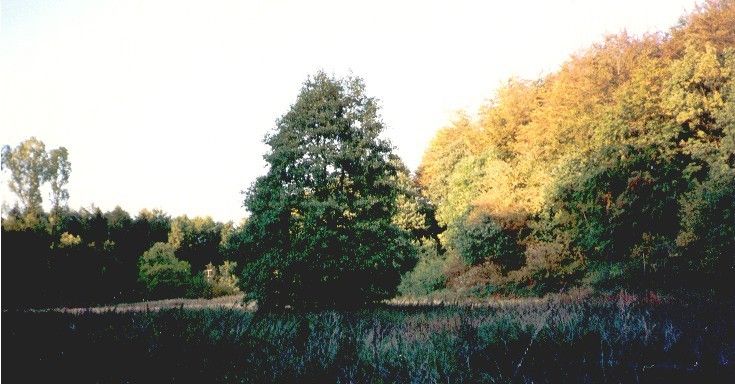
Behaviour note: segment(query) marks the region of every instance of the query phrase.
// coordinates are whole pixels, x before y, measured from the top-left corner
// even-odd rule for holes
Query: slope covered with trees
[[[735,269],[735,1],[707,1],[669,32],[636,37],[624,33],[612,36],[569,59],[558,71],[535,81],[512,79],[473,117],[462,115],[437,134],[424,156],[416,178],[425,195],[436,205],[436,219],[448,229],[441,237],[446,254],[431,256],[435,267],[442,269],[446,291],[476,294],[503,293],[544,293],[577,286],[593,286],[600,289],[652,289],[701,288],[719,291],[731,290]],[[404,277],[415,282],[423,279],[418,270]],[[427,279],[435,281],[435,272],[425,274]],[[426,293],[407,289],[404,294]]]

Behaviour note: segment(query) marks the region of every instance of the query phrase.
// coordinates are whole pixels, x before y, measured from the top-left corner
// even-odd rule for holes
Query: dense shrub
[[[239,281],[236,270],[237,268],[237,263],[227,260],[225,260],[222,265],[216,266],[208,264],[206,270],[211,271],[210,274],[206,278],[211,287],[212,296],[216,297],[221,296],[237,294],[240,290],[238,285]]]
[[[173,247],[166,243],[156,243],[142,255],[139,261],[139,280],[147,291],[150,297],[160,298],[165,297],[179,297],[184,295],[191,280],[191,268],[189,263],[176,258]]]
[[[212,286],[209,280],[205,277],[204,272],[199,272],[192,276],[186,285],[185,298],[204,298],[209,299],[214,297]]]
[[[398,289],[399,295],[411,297],[423,296],[442,289],[445,287],[447,278],[444,272],[444,266],[446,263],[446,258],[442,255],[438,254],[432,244],[432,250],[425,246],[414,269],[403,275]]]
[[[732,289],[732,279],[735,275],[735,171],[729,170],[719,171],[715,170],[708,180],[698,185],[685,195],[682,200],[681,219],[681,232],[677,238],[677,243],[681,246],[686,257],[685,267],[693,273],[704,286],[720,285],[720,288]]]
[[[494,220],[491,215],[481,210],[473,210],[466,213],[459,219],[450,241],[465,261],[471,265],[476,265],[488,260],[499,265],[504,269],[514,269],[523,264],[523,258],[522,249],[517,241],[517,232],[504,228]]]
[[[672,259],[676,254],[675,237],[679,230],[678,210],[680,197],[687,189],[690,183],[682,174],[686,164],[675,156],[662,155],[654,148],[638,148],[627,146],[616,146],[603,149],[577,169],[572,163],[566,177],[560,180],[558,187],[553,191],[548,208],[540,217],[535,237],[543,241],[557,241],[554,239],[567,239],[565,253],[575,255],[579,262],[591,262],[599,267],[599,271],[590,271],[597,276],[594,280],[605,284],[600,278],[608,276],[619,286],[630,286],[641,282],[648,283],[650,289],[655,287],[655,281],[673,270]],[[618,276],[615,271],[631,271]],[[631,273],[637,269],[641,273]]]
[[[562,240],[544,242],[538,241],[530,241],[526,246],[525,255],[526,265],[519,270],[510,272],[503,290],[507,293],[514,295],[539,295],[567,290],[580,284],[581,279],[585,272],[585,267],[580,256],[571,252]]]
[[[686,190],[687,184],[682,175],[683,166],[674,159],[658,156],[655,148],[638,148],[623,146],[605,148],[599,152],[576,172],[572,172],[569,178],[560,182],[549,203],[550,217],[554,224],[571,238],[571,246],[580,250],[585,255],[596,260],[620,260],[630,254],[632,248],[641,241],[644,234],[663,235],[673,239],[678,230],[678,197]]]

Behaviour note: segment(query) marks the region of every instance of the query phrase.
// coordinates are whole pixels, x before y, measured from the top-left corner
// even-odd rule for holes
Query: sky
[[[320,69],[337,76],[354,75],[364,78],[368,94],[381,100],[385,134],[409,168],[415,170],[434,133],[448,123],[459,109],[474,113],[510,77],[536,79],[559,68],[570,55],[602,40],[605,35],[625,30],[634,35],[667,30],[696,5],[694,0],[420,1],[278,1],[99,0],[83,1],[0,0],[0,144],[14,146],[33,135],[44,142],[47,148],[67,147],[72,168],[69,184],[70,208],[95,206],[108,211],[119,205],[134,216],[143,208],[159,208],[171,215],[210,216],[217,220],[238,222],[246,215],[241,192],[266,171],[264,137],[290,107],[307,77]],[[8,176],[3,172],[2,203],[12,205],[15,200],[6,185]]]

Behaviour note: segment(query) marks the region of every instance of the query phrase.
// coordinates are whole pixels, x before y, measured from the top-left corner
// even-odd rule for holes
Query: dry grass
[[[735,329],[732,302],[670,301],[621,293],[615,296],[594,298],[557,295],[539,299],[513,299],[466,302],[393,301],[389,305],[350,311],[276,312],[242,310],[241,296],[209,300],[170,300],[105,307],[54,310],[43,313],[15,312],[4,313],[5,331],[9,373],[31,372],[35,383],[51,378],[88,382],[328,382],[436,383],[491,382],[729,382],[735,372]]]
[[[62,307],[38,310],[33,310],[33,312],[56,312],[76,314],[89,313],[100,313],[117,312],[121,313],[132,312],[141,312],[158,311],[168,309],[231,309],[253,311],[257,308],[254,302],[245,303],[243,294],[225,296],[209,299],[192,299],[180,298],[117,304],[105,306],[87,307],[73,307],[75,308]]]

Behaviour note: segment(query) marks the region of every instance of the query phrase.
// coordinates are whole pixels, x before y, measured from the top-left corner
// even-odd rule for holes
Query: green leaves
[[[364,84],[357,78],[337,79],[318,72],[305,83],[294,105],[277,123],[277,129],[265,139],[271,149],[265,157],[270,166],[268,174],[258,179],[247,193],[245,204],[252,214],[245,232],[253,259],[246,261],[242,282],[244,290],[262,305],[348,305],[389,297],[394,293],[401,274],[414,262],[414,252],[406,232],[396,227],[393,220],[397,211],[396,201],[399,191],[396,166],[390,143],[380,137],[383,127],[378,115],[377,100],[364,94]]]
[[[63,187],[67,184],[71,169],[66,148],[62,147],[47,152],[44,143],[33,136],[12,149],[7,145],[2,148],[2,167],[10,171],[11,176],[8,184],[11,191],[17,195],[26,215],[30,218],[36,218],[42,211],[42,198],[40,189],[43,183],[50,182],[51,186],[51,193],[52,207],[54,211],[63,206],[68,199],[68,191]]]
[[[423,157],[418,181],[436,208],[438,222],[446,225],[445,245],[471,265],[467,271],[448,278],[447,287],[475,272],[485,260],[525,252],[526,265],[518,271],[506,271],[508,277],[537,291],[561,289],[585,281],[596,286],[633,288],[658,287],[654,275],[670,287],[683,276],[704,285],[712,275],[723,281],[735,271],[732,261],[732,177],[735,167],[735,41],[732,27],[735,21],[735,1],[712,0],[697,8],[669,33],[635,37],[622,32],[573,56],[558,70],[537,81],[511,80],[479,111],[477,120],[465,116],[439,132]],[[485,212],[486,218],[471,221],[463,212]],[[516,228],[510,237],[503,237],[504,228]]]
[[[517,238],[512,231],[504,228],[489,215],[481,211],[469,211],[459,218],[456,224],[457,228],[451,239],[452,243],[465,261],[471,265],[476,265],[486,261],[494,262],[504,269],[513,269],[523,264],[522,248],[517,244]]]
[[[155,244],[143,254],[139,261],[139,281],[146,289],[151,297],[179,297],[185,293],[187,285],[191,279],[191,268],[188,262],[177,259],[174,253],[174,249],[171,245],[159,242]]]

